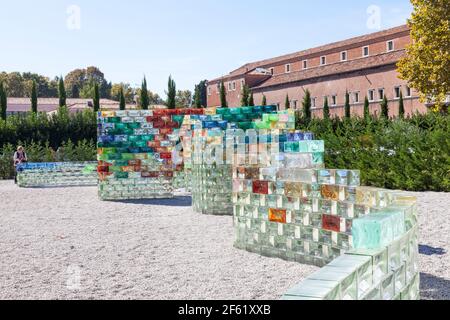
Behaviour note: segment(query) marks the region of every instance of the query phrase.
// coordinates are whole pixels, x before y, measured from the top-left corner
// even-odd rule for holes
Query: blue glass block
[[[303,134],[304,140],[314,140],[314,134],[310,132],[306,132]]]

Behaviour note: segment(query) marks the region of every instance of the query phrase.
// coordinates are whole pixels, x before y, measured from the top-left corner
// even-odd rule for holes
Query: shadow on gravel
[[[420,294],[422,300],[450,300],[450,280],[442,278],[437,277],[431,274],[421,273],[420,276],[421,283],[420,286]]]
[[[151,205],[161,206],[176,207],[188,207],[192,206],[192,198],[189,196],[180,196],[170,199],[151,199],[135,200],[131,200],[111,201],[114,202],[128,204]]]
[[[442,248],[437,248],[431,247],[427,245],[419,245],[419,252],[420,254],[429,256],[436,255],[444,255],[446,254],[446,250]]]

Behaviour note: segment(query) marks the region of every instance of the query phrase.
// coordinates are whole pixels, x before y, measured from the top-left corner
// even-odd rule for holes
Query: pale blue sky
[[[189,1],[175,0],[158,1],[154,0],[90,0],[17,0],[1,2],[0,34],[2,46],[0,50],[0,71],[32,71],[51,77],[66,73],[73,69],[93,65],[98,66],[112,82],[126,82],[138,86],[146,73],[150,89],[163,95],[169,74],[175,78],[179,89],[193,89],[194,84],[203,79],[211,79],[227,73],[245,63],[280,55],[376,31],[366,23],[371,16],[366,12],[370,6],[374,5],[380,8],[380,28],[384,29],[405,23],[412,10],[409,0],[343,0],[339,1],[273,0],[193,0]],[[66,23],[76,21],[66,11],[71,4],[80,7],[80,29],[71,30]]]

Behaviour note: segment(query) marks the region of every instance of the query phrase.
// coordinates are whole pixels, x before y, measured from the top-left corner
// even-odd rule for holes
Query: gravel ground
[[[163,200],[124,202],[99,202],[94,188],[17,189],[11,181],[0,181],[0,299],[277,299],[291,287],[318,268],[263,257],[233,248],[232,217],[201,216],[190,209],[190,197],[181,195],[174,200]],[[420,266],[422,274],[422,298],[427,299],[450,299],[450,225],[447,220],[449,216],[450,194],[419,193],[421,228]]]

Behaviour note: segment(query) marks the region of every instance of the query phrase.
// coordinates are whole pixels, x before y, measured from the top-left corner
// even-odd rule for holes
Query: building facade
[[[220,106],[220,83],[224,83],[227,94],[227,101],[229,106],[240,106],[242,88],[247,84],[254,94],[255,104],[261,104],[264,95],[267,99],[267,103],[279,106],[280,110],[284,109],[287,94],[289,97],[290,107],[294,109],[301,109],[301,103],[307,89],[311,92],[313,116],[321,117],[323,111],[324,100],[328,99],[331,115],[344,116],[345,93],[349,91],[352,114],[362,115],[365,97],[369,97],[371,113],[380,113],[380,103],[385,94],[388,98],[391,115],[396,115],[398,111],[398,102],[401,91],[404,97],[405,113],[427,112],[425,104],[420,102],[417,92],[413,89],[408,87],[406,81],[400,79],[396,68],[397,63],[405,54],[405,48],[411,42],[409,26],[404,25],[398,27],[282,56],[247,64],[222,77],[209,81],[207,87],[208,106]]]

